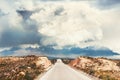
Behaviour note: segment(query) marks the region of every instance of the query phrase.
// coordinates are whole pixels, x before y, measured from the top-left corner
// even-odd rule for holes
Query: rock
[[[31,67],[27,67],[27,69],[31,69]]]
[[[11,72],[15,73],[17,71],[13,70]]]
[[[50,59],[49,61],[47,57],[39,57],[37,62],[36,63],[37,66],[43,65],[44,68],[48,68],[51,64]]]
[[[24,76],[25,76],[25,72],[21,71],[19,74],[19,75]]]
[[[118,67],[117,64],[115,62],[105,59],[98,59],[99,62],[103,64],[99,65],[97,65],[95,66],[95,70],[105,70],[103,71],[107,70],[111,70],[120,71],[119,65]]]
[[[10,76],[10,73],[4,73],[5,76]]]
[[[92,61],[86,58],[80,57],[76,59],[72,61],[71,61],[70,65],[74,67],[86,68],[87,67],[92,65],[94,63]]]
[[[93,67],[92,68],[92,69],[97,70],[104,70],[102,71],[111,70],[120,71],[120,70],[119,66],[116,65],[118,64],[110,60],[101,58],[90,58],[84,57],[80,57],[76,59],[71,61],[70,64],[70,65],[74,67],[78,67],[84,69]]]

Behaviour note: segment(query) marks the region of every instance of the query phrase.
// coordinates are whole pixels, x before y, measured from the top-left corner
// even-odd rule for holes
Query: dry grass
[[[99,78],[103,80],[120,80],[120,60],[113,60],[105,58],[99,58],[85,57],[80,57],[76,59],[71,61],[69,65],[72,65],[70,66],[77,68],[75,69],[81,70],[89,74]],[[107,62],[104,62],[105,61]],[[118,69],[115,69],[116,68]]]
[[[37,76],[43,72],[44,72],[44,69],[42,65],[38,66],[36,66],[35,62],[37,61],[38,57],[34,56],[29,56],[25,57],[12,57],[0,58],[0,80],[32,80]]]

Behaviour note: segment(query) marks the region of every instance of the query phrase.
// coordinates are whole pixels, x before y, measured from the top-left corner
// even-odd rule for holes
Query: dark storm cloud
[[[3,24],[4,27],[2,27],[0,26],[2,28],[3,28],[2,32],[0,32],[1,33],[0,38],[0,47],[9,47],[18,46],[24,44],[40,44],[40,40],[42,36],[38,31],[38,26],[36,22],[34,20],[30,19],[30,16],[34,13],[39,12],[39,11],[44,9],[40,9],[32,11],[26,10],[16,10],[16,14],[17,12],[18,16],[22,18],[21,22],[20,20],[20,25],[21,25],[20,27],[19,24],[18,23],[19,28],[18,26],[18,30],[17,28],[15,28],[8,23],[9,24]],[[63,8],[61,8],[55,11],[55,15],[60,15],[60,14],[63,10]],[[1,9],[0,11],[0,16],[4,16],[5,15],[2,11]],[[22,29],[23,27],[23,30],[19,29],[21,26]],[[8,16],[3,17],[5,18]]]
[[[8,47],[17,46],[23,44],[34,44],[39,43],[40,39],[40,36],[35,32],[24,32],[19,30],[15,30],[10,29],[6,30],[2,33],[0,43],[0,47]]]
[[[21,16],[23,19],[24,20],[20,23],[24,26],[23,28],[28,31],[37,32],[38,28],[38,26],[36,22],[34,20],[30,19],[30,16],[35,13],[40,11],[41,10],[43,9],[38,9],[36,10],[31,11],[27,10],[16,10],[16,11],[20,17]]]
[[[16,10],[17,13],[21,15],[24,20],[30,19],[28,18],[32,15],[32,11],[24,10]]]
[[[64,8],[60,7],[62,8],[58,8],[54,13],[54,15],[60,15],[64,10]]]
[[[120,0],[99,0],[99,4],[107,6],[108,5],[113,5],[120,4]]]
[[[38,33],[37,29],[38,31],[38,27],[35,22],[36,21],[31,20],[30,17],[32,15],[32,11],[24,10],[16,10],[16,14],[17,12],[19,16],[22,17],[22,21],[20,23],[21,26],[20,27],[18,23],[18,28],[16,25],[16,28],[15,28],[8,23],[9,24],[3,24],[3,26],[0,26],[2,28],[3,28],[2,32],[0,32],[0,47],[10,47],[17,46],[23,44],[39,44],[41,37],[42,36]],[[2,16],[4,15],[1,11],[0,9],[0,15]],[[24,30],[19,29],[21,28]],[[5,16],[4,18],[6,18]]]
[[[120,7],[120,0],[97,0],[97,5],[99,8],[106,9],[112,8],[117,5],[119,5]]]

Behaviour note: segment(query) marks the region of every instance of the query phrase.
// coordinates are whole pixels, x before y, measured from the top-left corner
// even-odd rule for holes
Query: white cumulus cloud
[[[74,45],[79,46],[81,42],[92,40],[91,41],[101,40],[102,38],[102,31],[100,27],[100,24],[98,15],[100,15],[98,11],[97,13],[97,9],[91,8],[89,4],[85,3],[68,3],[64,4],[64,3],[55,4],[53,3],[52,5],[47,3],[47,5],[45,4],[42,5],[42,7],[38,7],[44,9],[40,11],[39,12],[32,15],[31,18],[32,19],[36,21],[40,27],[39,28],[39,33],[45,36],[42,40],[42,44],[45,45],[50,45],[54,44],[58,46],[58,47],[62,47],[70,45]],[[63,9],[60,13],[59,11],[59,15],[55,15],[56,10],[58,10],[59,9]]]

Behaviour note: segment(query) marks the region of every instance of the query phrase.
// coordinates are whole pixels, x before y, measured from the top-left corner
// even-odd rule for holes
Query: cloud
[[[2,0],[0,1],[1,3],[0,7],[1,9],[1,15],[2,13],[0,20],[0,47],[10,47],[17,46],[23,44],[34,44],[39,43],[40,39],[40,33],[39,35],[37,31],[37,27],[35,23],[35,22],[29,19],[29,16],[25,16],[27,15],[30,14],[28,15],[32,14],[32,11],[20,9],[22,8],[18,5],[16,4],[19,2],[12,0],[10,1],[12,2],[10,2],[6,0]],[[5,14],[3,17],[3,13]],[[13,2],[12,4],[10,3]]]
[[[120,0],[100,0],[102,1],[98,0],[97,1],[93,1],[93,4],[94,2],[96,6],[101,9],[109,9],[117,7],[120,7]]]
[[[106,6],[117,5],[115,4],[120,4],[120,1],[118,0],[104,0],[100,1],[98,0],[98,4]]]
[[[24,20],[30,19],[28,18],[32,15],[32,11],[26,10],[17,10],[16,12],[20,14],[20,17],[21,15]]]
[[[120,55],[116,55],[112,56],[108,56],[107,58],[114,59],[120,59]]]
[[[119,48],[120,48],[119,44],[120,42],[119,34],[120,30],[119,26],[120,26],[119,20],[120,14],[119,1],[115,0],[110,0],[110,2],[107,1],[109,0],[95,1],[84,1],[78,0],[78,2],[73,0],[58,0],[57,2],[49,0],[41,1],[43,0],[10,0],[12,1],[6,0],[1,0],[0,3],[0,46],[1,48],[18,46],[25,45],[33,45],[32,48],[34,45],[38,45],[46,48],[49,46],[55,49],[62,49],[72,47],[78,47],[97,46],[102,46],[107,47],[111,49],[116,52],[120,52]],[[21,46],[24,47],[26,46]]]
[[[3,15],[8,15],[5,13],[0,9],[0,17],[5,16]]]
[[[102,43],[104,47],[105,46],[115,51],[116,52],[120,53],[120,49],[119,51],[120,45],[117,44],[120,44],[120,36],[119,38],[120,30],[120,26],[119,28],[120,24],[119,21],[120,19],[117,17],[120,17],[119,13],[120,14],[119,9],[120,11],[120,8],[118,7],[116,8],[105,10],[103,10],[102,13],[103,14],[102,17],[103,17],[102,20],[103,20],[101,24],[102,24],[101,27],[102,30],[104,35],[103,38],[103,40],[101,40],[101,45]]]
[[[41,41],[42,44],[46,46],[47,45],[57,45],[58,47],[62,47],[70,45],[74,45],[78,46],[82,42],[101,40],[102,38],[102,30],[100,29],[100,25],[99,21],[96,20],[100,18],[96,16],[99,15],[99,14],[96,9],[91,8],[89,7],[91,6],[86,3],[77,3],[79,4],[74,3],[70,3],[66,4],[62,3],[63,4],[48,4],[46,7],[46,4],[38,8],[43,8],[43,10],[36,13],[32,14],[31,19],[35,20],[38,24],[40,26],[39,29],[39,33],[43,35],[44,36]],[[56,12],[57,10],[57,14],[56,16]],[[78,8],[79,7],[80,7],[82,8]],[[78,9],[76,10],[77,7]],[[75,7],[72,7],[73,6]],[[87,10],[89,11],[86,11]]]

